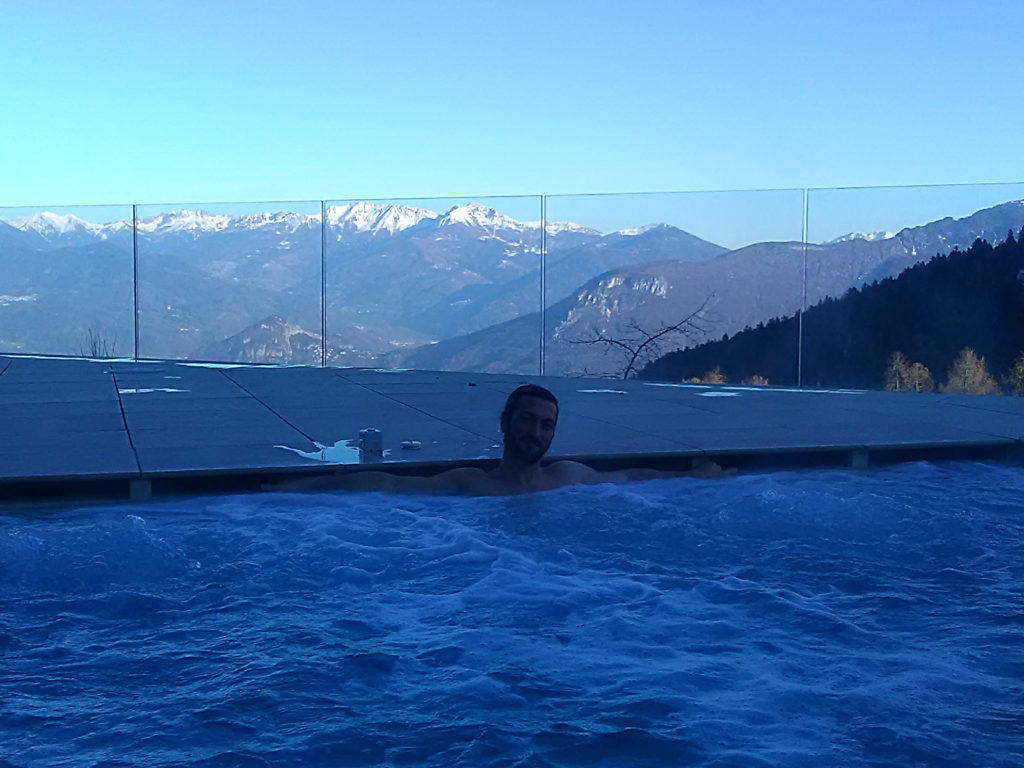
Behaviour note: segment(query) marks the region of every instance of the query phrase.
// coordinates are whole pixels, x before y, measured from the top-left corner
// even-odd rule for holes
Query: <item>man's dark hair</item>
[[[554,394],[545,388],[534,384],[526,384],[518,387],[509,394],[501,414],[500,423],[503,433],[506,428],[521,398],[526,397],[533,397],[551,402],[556,407],[556,419],[558,411],[558,401]]]

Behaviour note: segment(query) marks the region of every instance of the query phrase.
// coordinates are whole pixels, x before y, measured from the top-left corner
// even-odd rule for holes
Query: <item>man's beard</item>
[[[530,465],[534,465],[538,464],[545,454],[547,450],[547,446],[542,446],[533,440],[525,438],[518,440],[505,436],[505,445],[508,452],[511,456],[524,464]]]

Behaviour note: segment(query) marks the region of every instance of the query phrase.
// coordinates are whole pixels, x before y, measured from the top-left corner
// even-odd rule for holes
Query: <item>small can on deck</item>
[[[383,439],[382,432],[374,428],[367,428],[360,431],[359,436],[359,444],[360,462],[365,463],[381,461],[383,457]]]

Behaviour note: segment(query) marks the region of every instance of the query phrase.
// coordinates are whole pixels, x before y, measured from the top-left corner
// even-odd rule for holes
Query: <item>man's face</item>
[[[507,452],[522,462],[529,464],[537,464],[548,449],[553,438],[557,419],[557,409],[554,404],[546,400],[530,396],[525,396],[520,398],[508,420],[504,433],[504,442]]]

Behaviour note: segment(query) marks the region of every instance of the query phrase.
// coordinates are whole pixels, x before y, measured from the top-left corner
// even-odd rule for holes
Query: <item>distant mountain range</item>
[[[851,236],[826,243],[766,242],[732,251],[664,223],[604,234],[569,221],[546,224],[545,338],[549,373],[615,373],[621,362],[595,346],[570,343],[601,334],[622,334],[631,322],[647,329],[674,322],[707,301],[702,338],[676,339],[681,347],[796,311],[801,305],[802,268],[806,249],[808,304],[902,271],[909,266],[981,237],[994,242],[1024,225],[1024,203],[1014,201],[957,220],[945,219],[889,235]],[[328,361],[333,364],[524,372],[537,371],[541,322],[541,221],[521,222],[480,204],[459,205],[441,214],[421,208],[361,202],[326,209],[326,296]],[[318,363],[321,345],[321,216],[286,212],[233,216],[197,211],[175,211],[137,221],[141,355],[155,357],[301,363]],[[0,350],[80,354],[91,334],[100,334],[121,354],[131,353],[134,296],[131,221],[96,224],[75,217],[46,212],[0,222]]]
[[[677,322],[708,302],[701,318],[705,333],[675,338],[675,348],[686,348],[779,316],[793,315],[802,305],[802,273],[806,247],[800,242],[765,242],[726,252],[710,260],[690,261],[675,259],[652,260],[625,265],[593,277],[546,310],[545,335],[548,373],[618,374],[623,368],[623,354],[606,346],[573,343],[601,336],[625,338],[635,334],[629,326],[634,324],[651,331]],[[966,248],[979,238],[996,243],[1024,225],[1024,203],[1017,201],[986,209],[959,220],[949,218],[918,227],[907,228],[888,238],[853,238],[806,246],[808,307],[829,296],[840,296],[848,290],[898,274],[907,268],[957,247]],[[507,359],[522,365],[537,358],[539,314],[530,314],[476,333],[446,340],[396,357],[396,364],[412,367],[501,371]],[[493,349],[502,349],[503,357],[494,356]]]

